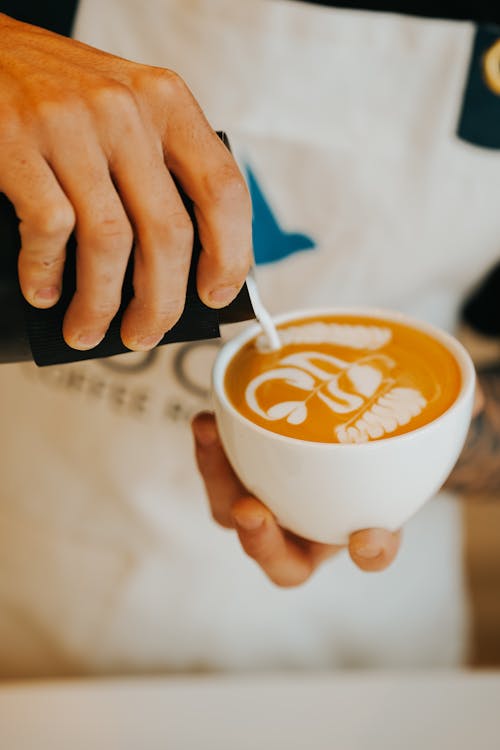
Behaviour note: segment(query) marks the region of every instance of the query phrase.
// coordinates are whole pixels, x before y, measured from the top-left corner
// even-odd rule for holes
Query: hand
[[[184,306],[194,231],[174,182],[174,176],[193,202],[203,250],[199,261],[197,283],[201,299],[212,308],[227,306],[242,285],[251,261],[251,203],[245,183],[230,153],[212,130],[183,80],[172,71],[136,64],[0,14],[0,190],[13,202],[20,224],[19,280],[24,297],[37,308],[53,306],[60,295],[66,243],[74,228],[77,241],[77,289],[64,319],[63,334],[68,345],[83,350],[95,347],[103,337],[119,306],[123,277],[134,242],[134,297],[125,311],[121,331],[123,342],[133,350],[151,349],[179,318]]]
[[[205,485],[213,517],[222,526],[237,531],[241,544],[246,553],[256,561],[271,580],[279,586],[287,587],[299,585],[306,581],[321,563],[339,552],[343,547],[336,545],[325,545],[303,539],[283,529],[278,525],[271,512],[257,499],[251,496],[234,473],[222,448],[213,415],[209,413],[201,413],[194,418],[192,425],[195,442],[196,459]],[[396,556],[400,542],[400,534],[377,529],[359,531],[351,535],[348,546],[349,554],[358,567],[365,571],[380,571],[387,567]]]

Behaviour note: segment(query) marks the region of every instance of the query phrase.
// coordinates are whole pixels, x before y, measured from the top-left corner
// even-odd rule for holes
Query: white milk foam
[[[287,327],[279,330],[279,335],[282,346],[294,344],[313,343],[334,344],[355,349],[363,349],[376,350],[388,343],[392,337],[391,330],[387,327],[368,325],[355,325],[332,323],[317,322],[307,324]],[[265,335],[260,335],[256,342],[257,349],[264,351],[269,350]]]
[[[293,326],[280,330],[281,344],[334,344],[355,349],[371,350],[375,353],[350,362],[312,349],[283,357],[273,369],[258,375],[248,385],[245,392],[246,404],[255,414],[268,421],[286,420],[289,424],[303,424],[308,418],[308,402],[313,398],[319,398],[332,415],[332,432],[339,443],[361,443],[388,435],[420,414],[428,402],[420,391],[414,388],[398,387],[394,378],[390,374],[396,363],[389,357],[375,351],[386,345],[392,338],[392,331],[387,327],[315,322],[308,324]],[[263,409],[259,402],[258,390],[265,382],[280,380],[308,394],[302,400],[284,401]],[[257,338],[257,347],[264,351],[267,343],[264,336]],[[340,386],[340,378],[347,378],[350,387],[347,391]],[[345,419],[339,421],[339,415],[345,415]]]

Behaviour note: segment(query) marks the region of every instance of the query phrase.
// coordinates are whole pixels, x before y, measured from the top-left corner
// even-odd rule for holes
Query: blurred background
[[[464,561],[468,588],[471,601],[471,625],[469,662],[472,667],[492,667],[500,665],[500,497],[498,493],[472,496],[463,505],[465,535],[464,546]],[[496,312],[500,303],[500,265],[496,265],[463,305],[460,338],[471,354],[478,368],[498,368],[500,363],[500,326]],[[500,452],[498,462],[500,472]]]

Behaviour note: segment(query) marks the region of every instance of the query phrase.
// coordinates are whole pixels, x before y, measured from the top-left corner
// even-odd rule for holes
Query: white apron
[[[152,353],[39,370],[30,365],[0,367],[2,403],[0,514],[0,675],[63,674],[215,669],[444,666],[462,663],[467,643],[467,605],[462,572],[460,509],[444,496],[428,503],[407,526],[402,551],[391,569],[379,575],[362,574],[344,554],[328,563],[305,586],[292,590],[277,590],[240,549],[233,533],[218,528],[210,518],[192,456],[189,417],[208,404],[209,371],[217,343],[169,346]],[[471,24],[339,10],[284,0],[82,0],[74,36],[116,54],[180,72],[217,128],[226,130],[252,189],[256,218],[256,250],[264,298],[274,312],[314,305],[363,304],[397,308],[453,330],[460,300],[496,258],[500,247],[500,155],[462,143],[454,135],[474,29]]]

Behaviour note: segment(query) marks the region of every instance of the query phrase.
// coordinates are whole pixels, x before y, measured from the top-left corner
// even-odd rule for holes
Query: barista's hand
[[[196,416],[192,424],[195,441],[197,463],[204,481],[213,517],[219,524],[227,528],[236,529],[242,546],[246,553],[256,561],[271,580],[279,586],[288,587],[299,585],[306,581],[321,563],[341,550],[340,546],[319,544],[302,539],[282,529],[276,522],[271,512],[258,500],[250,495],[235,475],[222,449],[213,415],[209,413],[203,413]],[[349,540],[349,554],[358,567],[365,571],[380,571],[387,567],[396,556],[400,542],[400,534],[378,529],[370,529],[354,533]]]
[[[198,289],[203,302],[214,308],[225,306],[237,295],[251,262],[251,206],[247,188],[233,158],[212,129],[183,80],[172,71],[133,63],[0,14],[0,190],[13,202],[19,219],[22,246],[19,258],[19,275],[22,292],[29,302],[40,309],[54,305],[60,294],[66,242],[74,228],[77,236],[77,290],[67,312],[63,330],[67,343],[78,349],[91,349],[102,339],[119,306],[123,277],[134,242],[134,297],[124,315],[121,334],[125,345],[136,350],[148,350],[173,326],[183,310],[193,237],[192,226],[174,183],[174,176],[194,203],[203,250],[198,267]]]

